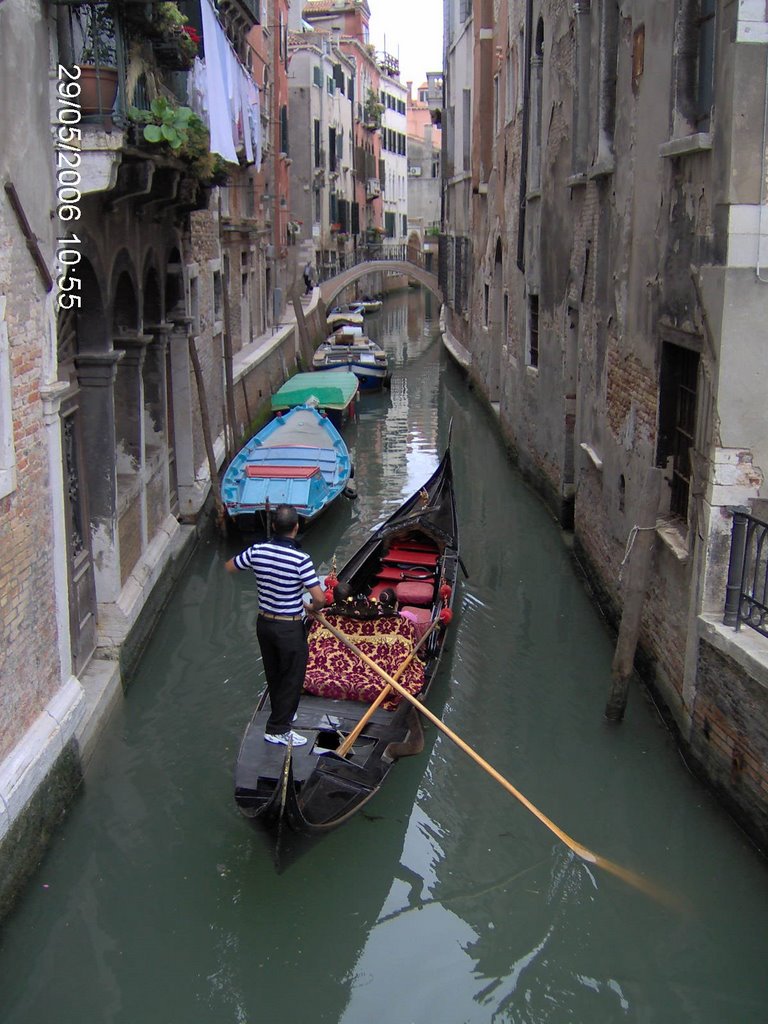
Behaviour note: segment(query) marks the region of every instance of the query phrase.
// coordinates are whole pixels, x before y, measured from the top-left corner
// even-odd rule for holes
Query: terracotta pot
[[[96,67],[82,64],[80,80],[81,90],[80,99],[81,111],[83,115],[110,114],[113,110],[118,88],[118,74],[116,69],[107,67]]]

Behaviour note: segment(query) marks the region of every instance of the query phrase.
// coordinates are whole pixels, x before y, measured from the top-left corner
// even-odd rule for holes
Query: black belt
[[[260,610],[259,615],[264,618],[277,621],[301,621],[305,617],[301,614],[295,615],[277,614],[261,611]]]

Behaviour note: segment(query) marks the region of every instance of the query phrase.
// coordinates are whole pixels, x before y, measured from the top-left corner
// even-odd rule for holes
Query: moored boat
[[[359,393],[359,380],[348,368],[326,372],[322,377],[312,372],[297,373],[286,381],[272,396],[271,405],[273,413],[279,413],[298,405],[315,405],[320,411],[325,411],[333,424],[339,429],[354,413],[356,401]]]
[[[350,481],[352,466],[348,449],[341,436],[328,417],[313,406],[299,405],[279,414],[251,439],[233,459],[226,471],[222,483],[222,500],[230,518],[244,531],[254,531],[263,520],[266,510],[282,503],[295,505],[304,524],[312,521],[345,491]]]
[[[341,327],[358,327],[362,329],[364,322],[364,318],[362,313],[330,313],[326,318],[329,333]]]
[[[375,342],[366,336],[339,331],[328,338],[318,346],[313,357],[313,370],[337,370],[344,367],[350,370],[358,377],[361,390],[380,390],[389,380],[388,358],[385,351]]]
[[[371,314],[380,310],[381,310],[383,304],[381,300],[371,298],[367,296],[363,296],[363,298],[359,300],[358,305],[362,306],[362,312],[365,314]]]
[[[365,312],[365,303],[358,301],[350,303],[335,306],[330,310],[329,315],[342,315],[342,316],[351,314],[358,315],[363,315]]]
[[[270,706],[265,689],[242,741],[235,770],[235,801],[241,812],[255,824],[278,836],[283,825],[302,835],[320,835],[344,823],[377,792],[397,759],[417,752],[424,746],[420,717],[410,702],[391,692],[371,714],[369,709],[384,685],[379,677],[326,626],[337,628],[422,701],[426,699],[441,658],[460,566],[458,530],[450,452],[448,448],[431,478],[376,530],[338,573],[338,582],[347,584],[355,600],[333,604],[325,610],[326,623],[313,621],[309,635],[310,652],[305,684],[294,728],[310,740],[296,749],[265,743],[263,736]],[[378,602],[383,590],[395,589],[396,606]],[[359,730],[349,750],[344,739]]]

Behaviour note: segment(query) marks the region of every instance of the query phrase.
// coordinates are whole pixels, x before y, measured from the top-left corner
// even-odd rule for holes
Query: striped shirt
[[[304,610],[303,591],[321,585],[310,557],[299,549],[295,542],[288,538],[274,538],[264,543],[255,544],[234,557],[234,564],[239,570],[251,569],[256,577],[260,611],[281,615],[300,615]]]

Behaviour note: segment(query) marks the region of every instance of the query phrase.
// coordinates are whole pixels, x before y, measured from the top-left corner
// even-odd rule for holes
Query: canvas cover
[[[310,398],[314,396],[320,409],[344,409],[353,399],[358,391],[359,383],[357,376],[348,370],[334,370],[318,374],[314,372],[298,373],[285,382],[272,397],[271,406],[273,410],[284,409],[307,403]]]

